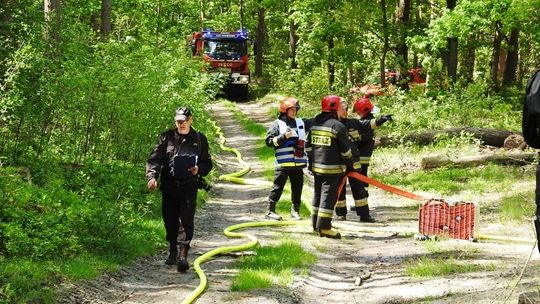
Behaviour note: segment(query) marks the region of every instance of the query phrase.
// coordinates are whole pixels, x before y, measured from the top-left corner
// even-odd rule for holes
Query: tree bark
[[[457,79],[458,52],[458,39],[455,37],[448,37],[447,40],[447,49],[446,64],[448,77],[455,83]],[[447,0],[447,8],[452,11],[456,5],[456,0]]]
[[[498,20],[495,27],[495,33],[493,41],[493,45],[491,63],[490,77],[491,83],[491,91],[498,91],[499,86],[498,81],[498,75],[499,59],[501,48],[502,34],[501,36],[500,29],[501,26]]]
[[[255,70],[254,74],[257,76],[262,76],[263,72],[263,48],[265,40],[265,31],[266,33],[265,24],[265,15],[266,9],[261,7],[257,8],[258,19],[258,23],[256,31],[255,50]]]
[[[46,41],[51,40],[55,43],[59,43],[59,33],[61,18],[61,11],[60,7],[61,3],[61,0],[44,0],[44,9],[45,29],[44,36]]]
[[[409,24],[410,14],[410,0],[399,0],[398,7],[396,22],[398,26],[399,30],[399,40],[397,48],[397,58],[399,65],[400,75],[407,75],[408,69],[408,47],[406,43],[407,33],[408,28]],[[402,81],[400,83],[400,87],[407,89],[408,87],[408,77],[401,77]]]
[[[383,37],[383,46],[382,53],[380,59],[380,83],[382,87],[386,87],[385,75],[386,63],[385,65],[387,53],[389,49],[389,37],[388,28],[387,13],[386,0],[381,0],[380,3],[382,18],[381,23],[382,21]]]
[[[461,128],[451,128],[443,130],[435,130],[412,134],[404,136],[402,140],[398,140],[386,137],[381,137],[378,145],[383,147],[398,144],[401,142],[406,143],[411,142],[420,145],[424,145],[431,144],[438,135],[445,134],[451,137],[460,136],[463,133],[471,134],[475,138],[479,139],[486,145],[497,147],[503,147],[506,138],[511,135],[519,134],[511,131],[492,129],[468,127],[463,127]]]
[[[475,61],[476,54],[475,49],[471,41],[476,41],[476,37],[474,35],[470,35],[468,41],[470,42],[464,45],[462,44],[463,48],[462,55],[462,59],[460,67],[460,78],[462,78],[464,83],[471,83],[474,77]]]
[[[507,53],[506,64],[503,76],[503,86],[509,86],[514,84],[516,79],[516,74],[518,65],[519,43],[519,29],[513,28],[511,32],[510,37],[508,44],[509,44],[509,48]]]
[[[327,64],[328,74],[329,90],[333,92],[335,80],[335,67],[334,46],[334,38],[331,34],[329,38],[328,36],[327,44],[328,48],[328,66]]]
[[[290,68],[292,69],[296,69],[297,68],[296,55],[297,45],[299,37],[296,32],[298,28],[298,25],[291,19],[289,23],[289,57],[291,60]]]
[[[538,154],[533,152],[526,153],[520,152],[515,153],[505,153],[489,154],[463,157],[456,159],[449,158],[445,155],[430,156],[422,158],[421,163],[422,169],[430,169],[450,165],[457,167],[467,167],[483,165],[489,162],[504,165],[524,165],[532,163]]]
[[[111,31],[111,21],[112,1],[110,0],[102,0],[101,5],[101,15],[100,34],[102,39],[106,39],[110,33]]]

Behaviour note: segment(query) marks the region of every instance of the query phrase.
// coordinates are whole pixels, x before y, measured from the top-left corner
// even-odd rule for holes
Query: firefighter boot
[[[277,204],[269,202],[268,205],[268,209],[265,215],[265,218],[268,219],[272,220],[281,221],[282,219],[282,217],[275,212],[275,206]]]
[[[165,263],[167,265],[174,265],[176,261],[177,257],[177,248],[176,244],[170,244],[169,255],[166,260]]]
[[[299,213],[300,209],[300,205],[299,204],[297,205],[293,205],[292,209],[291,210],[291,216],[292,220],[301,220],[301,217]]]
[[[372,217],[368,214],[369,215],[360,216],[360,222],[371,223],[375,223],[376,221],[376,219]]]
[[[182,273],[187,272],[185,271],[189,269],[189,264],[187,259],[188,253],[190,247],[189,244],[182,244],[180,245],[179,246],[179,254],[177,260],[177,271]]]
[[[319,230],[319,234],[321,237],[325,237],[335,239],[341,239],[341,236],[339,232],[335,230],[331,229],[321,229]]]

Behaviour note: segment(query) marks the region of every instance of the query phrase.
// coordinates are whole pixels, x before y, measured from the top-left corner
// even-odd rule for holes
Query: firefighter
[[[347,167],[352,167],[352,156],[346,128],[337,118],[337,113],[340,107],[341,97],[334,95],[329,95],[322,98],[321,107],[322,112],[314,118],[311,128],[306,149],[309,157],[309,168],[314,176],[314,194],[312,204],[312,212],[311,216],[313,229],[322,237],[327,237],[337,239],[341,238],[340,233],[332,229],[331,223],[335,205],[337,200],[337,191]]]
[[[160,181],[159,186],[162,193],[162,215],[166,232],[166,238],[169,243],[169,255],[164,264],[169,265],[177,264],[177,270],[184,273],[189,267],[187,257],[194,230],[194,217],[196,205],[196,196],[202,180],[202,176],[206,176],[213,167],[209,152],[207,138],[201,133],[196,131],[191,127],[193,122],[192,112],[189,108],[181,107],[176,110],[174,116],[176,127],[161,134],[146,163],[147,188],[153,192],[158,186],[158,177]],[[177,242],[179,228],[183,228],[185,235],[184,241]]]
[[[367,96],[365,96],[355,102],[353,110],[361,119],[347,119],[347,111],[341,111],[342,121],[346,124],[354,153],[358,156],[354,159],[353,169],[362,175],[367,176],[370,161],[374,148],[374,130],[388,121],[392,120],[392,114],[384,115],[376,119],[374,118],[373,114],[380,112],[379,108],[373,105]],[[365,222],[372,223],[377,221],[370,215],[368,200],[369,194],[367,190],[368,184],[354,179],[349,179],[349,181],[355,204],[354,208],[361,222]],[[344,187],[336,205],[336,214],[338,220],[345,220],[347,212],[345,201],[345,189]]]
[[[274,178],[273,185],[268,198],[268,205],[265,218],[275,220],[282,220],[282,217],[275,212],[276,204],[279,200],[281,196],[287,180],[290,179],[291,189],[291,200],[292,202],[291,215],[292,220],[301,220],[300,214],[301,196],[303,185],[303,170],[307,165],[307,156],[305,152],[306,131],[309,130],[310,120],[304,120],[297,118],[297,114],[300,107],[299,101],[291,96],[280,101],[279,106],[279,117],[272,124],[267,131],[265,141],[267,146],[274,148],[276,157]]]

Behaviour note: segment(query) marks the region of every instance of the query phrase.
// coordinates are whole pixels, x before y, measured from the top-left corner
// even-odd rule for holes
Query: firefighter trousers
[[[279,200],[283,192],[287,179],[291,180],[290,181],[291,187],[291,200],[294,210],[298,212],[300,208],[301,201],[301,197],[303,186],[303,173],[302,169],[296,169],[292,170],[275,170],[273,185],[268,198],[268,210],[275,212],[275,208],[276,204]]]
[[[353,178],[347,178],[350,186],[354,201],[355,205],[356,214],[360,217],[365,217],[369,216],[369,209],[368,200],[369,194],[367,190],[368,184]],[[343,216],[347,214],[346,199],[346,184],[342,190],[336,204],[335,211],[337,216]],[[362,164],[362,167],[355,171],[366,176],[367,176],[368,164]]]
[[[313,229],[317,231],[321,229],[331,229],[331,223],[335,206],[337,199],[337,191],[340,183],[344,175],[314,175],[314,192],[312,204],[312,212],[311,216]]]

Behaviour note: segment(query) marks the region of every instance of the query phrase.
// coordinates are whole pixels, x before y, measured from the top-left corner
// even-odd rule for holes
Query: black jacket
[[[203,134],[198,132],[191,128],[189,133],[185,135],[180,135],[176,129],[171,129],[161,134],[158,141],[148,159],[146,163],[146,176],[148,181],[153,178],[157,179],[160,178],[162,185],[172,184],[175,181],[185,183],[193,182],[197,180],[197,176],[191,176],[180,181],[171,176],[169,165],[173,159],[176,153],[183,154],[193,154],[198,155],[197,164],[199,168],[198,175],[205,176],[209,173],[213,166],[209,152],[208,143],[207,139]]]
[[[352,166],[352,155],[346,127],[342,123],[338,121],[336,115],[332,113],[327,113],[323,112],[314,118],[306,146],[306,151],[310,161],[310,169],[314,174],[321,175],[341,175],[345,173],[348,166]]]

